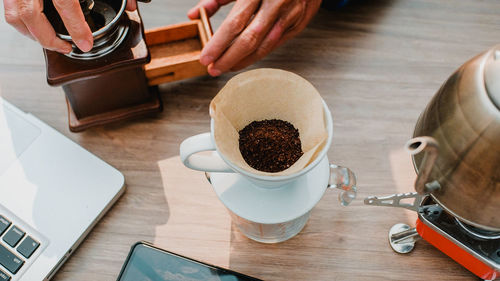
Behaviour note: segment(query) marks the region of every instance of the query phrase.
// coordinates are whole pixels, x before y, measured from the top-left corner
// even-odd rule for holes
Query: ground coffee
[[[296,162],[303,154],[298,130],[290,123],[282,120],[272,119],[273,120],[254,121],[248,125],[239,132],[239,149],[245,161],[253,168],[260,171],[269,172],[279,172],[288,168]]]

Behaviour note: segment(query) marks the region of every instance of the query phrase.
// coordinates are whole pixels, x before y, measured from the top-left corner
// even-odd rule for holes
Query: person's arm
[[[321,0],[237,0],[231,11],[215,34],[202,51],[200,60],[202,64],[207,65],[209,74],[213,76],[217,76],[228,71],[235,71],[246,67],[261,59],[289,39],[295,36],[303,30],[316,13],[321,4]],[[188,17],[194,19],[199,17],[199,7],[204,7],[209,17],[215,14],[220,7],[235,0],[202,0],[188,12]]]
[[[11,25],[22,34],[39,42],[44,48],[56,51],[62,53],[67,53],[71,52],[71,45],[67,42],[57,37],[54,29],[43,12],[43,0],[3,0],[4,4],[4,13],[6,22]],[[86,22],[78,0],[53,0],[53,3],[61,18],[73,41],[82,51],[86,52],[91,50],[93,45],[93,39],[91,30]],[[127,4],[127,9],[131,10],[135,10],[136,6],[135,0],[129,0]]]

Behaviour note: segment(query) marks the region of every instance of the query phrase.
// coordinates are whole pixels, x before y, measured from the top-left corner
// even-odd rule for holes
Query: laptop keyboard
[[[4,267],[8,272],[4,272],[0,267],[0,281],[6,281],[11,280],[11,276],[17,273],[25,263],[39,247],[40,243],[34,239],[22,229],[14,224],[4,216],[0,215],[0,239],[6,244],[0,244],[0,265]]]

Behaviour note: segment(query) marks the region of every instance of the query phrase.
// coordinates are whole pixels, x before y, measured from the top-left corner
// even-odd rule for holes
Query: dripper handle
[[[216,151],[216,147],[212,140],[210,133],[203,133],[188,138],[183,141],[180,146],[180,156],[181,160],[185,166],[194,170],[209,172],[234,172],[224,161],[219,155],[218,153],[212,153],[212,155],[198,155],[197,153],[208,151]]]
[[[340,166],[334,164],[330,164],[330,175],[327,188],[333,188],[340,189],[339,198],[340,203],[344,206],[348,205],[355,199],[357,195],[356,178],[354,173],[348,168]]]

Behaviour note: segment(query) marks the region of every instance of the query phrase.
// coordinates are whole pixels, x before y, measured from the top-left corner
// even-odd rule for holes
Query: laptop
[[[32,115],[23,112],[0,97],[0,281],[7,280],[11,281],[20,280],[31,281],[51,279],[56,272],[90,231],[117,200],[124,191],[124,177],[120,172],[70,140]]]

